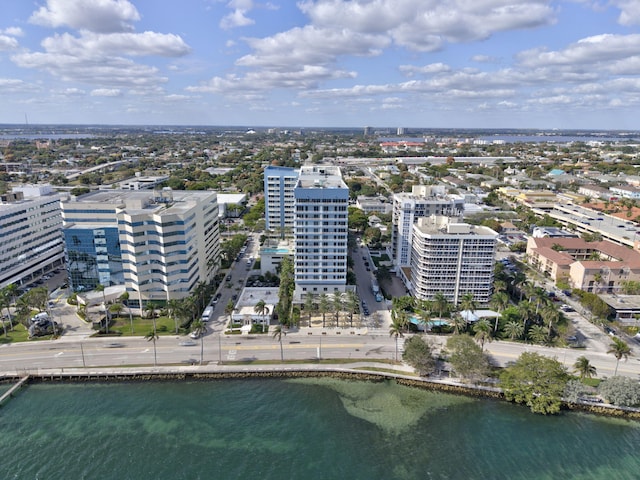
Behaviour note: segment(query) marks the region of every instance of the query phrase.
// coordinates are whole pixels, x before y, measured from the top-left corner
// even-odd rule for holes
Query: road
[[[101,338],[64,337],[58,340],[0,345],[0,372],[19,374],[28,371],[46,371],[50,369],[108,367],[149,366],[154,364],[153,343],[139,337],[109,339]],[[200,364],[201,357],[205,364],[214,364],[237,361],[279,361],[281,355],[279,342],[270,336],[253,335],[249,336],[215,334],[193,341],[184,336],[162,336],[156,343],[157,365],[177,365]],[[319,356],[324,359],[360,359],[364,361],[393,360],[395,355],[395,340],[387,335],[353,335],[344,333],[338,334],[336,330],[326,335],[311,335],[301,332],[293,332],[281,338],[284,360],[306,360],[315,361]],[[616,360],[611,354],[567,348],[553,348],[502,341],[495,341],[484,346],[495,365],[504,366],[513,361],[524,351],[535,352],[558,359],[570,370],[578,357],[585,355],[597,369],[599,377],[612,376],[616,366]],[[636,357],[631,357],[626,361],[620,361],[617,374],[640,378],[640,360]],[[436,350],[442,347],[448,336],[428,335]],[[402,351],[402,338],[399,342]]]

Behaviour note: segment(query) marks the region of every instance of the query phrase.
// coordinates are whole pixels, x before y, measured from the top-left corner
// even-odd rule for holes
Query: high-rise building
[[[131,191],[115,190],[94,192],[70,201],[62,203],[69,274],[71,285],[76,290],[90,290],[99,283],[106,286],[123,282],[130,297],[129,304],[134,308],[143,308],[148,301],[162,302],[187,297],[199,282],[210,282],[214,277],[219,265],[220,247],[217,198],[214,192],[188,191],[175,191],[164,189],[160,191]]]
[[[315,294],[320,294],[346,290],[347,258],[348,211],[349,189],[343,180],[339,168],[335,166],[303,166],[300,171],[298,181],[294,190],[295,202],[294,241],[295,245],[294,264],[296,294],[303,295],[308,292]]]
[[[13,193],[0,195],[0,288],[12,284],[22,286],[38,279],[47,272],[64,265],[64,246],[62,232],[62,220],[60,206],[60,195],[54,191],[50,185],[30,185],[13,188]]]
[[[464,210],[464,197],[447,195],[444,186],[422,185],[413,185],[411,193],[397,193],[393,197],[392,232],[392,251],[394,264],[399,267],[406,267],[410,265],[411,259],[411,241],[412,227],[419,218],[435,215],[442,215],[454,217],[462,215]]]
[[[455,222],[453,218],[442,216],[431,216],[427,218],[420,218],[413,227],[412,256],[410,269],[401,269],[401,274],[411,293],[418,299],[431,300],[440,292],[450,301],[457,305],[463,295],[471,292],[478,303],[485,303],[489,301],[492,288],[497,240],[498,234],[490,228]]]
[[[294,218],[295,214],[294,209],[294,189],[297,182],[299,170],[288,167],[269,166],[264,169],[265,221],[266,230],[277,231],[282,237],[293,234]]]

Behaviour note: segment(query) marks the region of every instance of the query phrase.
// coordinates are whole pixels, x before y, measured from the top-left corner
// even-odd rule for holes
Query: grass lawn
[[[21,342],[31,341],[48,340],[52,339],[52,335],[48,335],[32,338],[34,339],[29,339],[28,332],[27,328],[21,324],[14,324],[14,330],[12,331],[9,330],[9,326],[7,324],[7,336],[5,337],[3,332],[0,328],[0,345]]]
[[[133,317],[133,334],[131,330],[131,322],[127,316],[121,317],[113,317],[109,330],[109,331],[114,333],[118,332],[123,336],[144,336],[153,330],[153,322],[151,319],[143,318],[136,316]],[[175,334],[175,325],[174,320],[165,316],[163,316],[156,319],[156,327],[158,335],[171,335]]]

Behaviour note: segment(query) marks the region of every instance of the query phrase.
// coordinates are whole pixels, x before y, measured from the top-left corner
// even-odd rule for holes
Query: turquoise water
[[[472,399],[412,389],[389,382],[373,383],[326,379],[252,380],[168,383],[73,384],[45,384],[28,386],[0,410],[0,479],[428,479],[639,479],[640,459],[636,453],[640,440],[640,424],[579,414],[567,414],[557,417],[537,416],[520,407],[494,401]]]
[[[450,324],[447,321],[443,320],[431,320],[427,323],[431,326],[441,326]],[[422,321],[419,318],[412,316],[409,319],[412,324],[422,327],[424,325]]]
[[[290,252],[290,250],[286,248],[264,248],[261,250],[264,254],[265,253],[286,254]]]

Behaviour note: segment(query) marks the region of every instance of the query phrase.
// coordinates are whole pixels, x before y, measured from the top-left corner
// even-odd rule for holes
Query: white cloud
[[[116,55],[139,56],[152,55],[174,57],[185,55],[190,52],[190,47],[184,42],[180,36],[173,34],[163,34],[149,31],[141,33],[126,33],[98,34],[86,31],[81,33],[79,38],[67,33],[51,36],[42,41],[42,45],[48,53],[74,55],[81,57],[104,56]]]
[[[15,38],[5,35],[0,35],[0,51],[5,51],[14,50],[18,48],[18,42]]]
[[[22,37],[24,34],[23,30],[19,27],[9,27],[5,29],[0,29],[0,34],[3,34],[16,37]]]
[[[619,24],[626,26],[634,26],[640,24],[640,2],[637,0],[613,0],[612,3],[613,4],[620,8],[621,12],[618,18]]]
[[[103,33],[128,31],[132,30],[131,23],[140,19],[139,13],[133,4],[126,0],[46,0],[46,4],[33,13],[29,20],[35,24],[54,28],[66,26],[71,28]]]
[[[95,89],[91,91],[90,95],[96,97],[116,97],[121,96],[122,92],[118,89]]]
[[[255,22],[253,19],[246,17],[246,11],[242,9],[237,9],[232,12],[226,15],[221,19],[220,23],[220,27],[226,30],[238,27],[248,26],[254,24]]]
[[[403,65],[399,67],[400,71],[410,76],[416,73],[428,75],[431,74],[447,73],[451,71],[451,67],[443,63],[435,63],[423,66]]]

